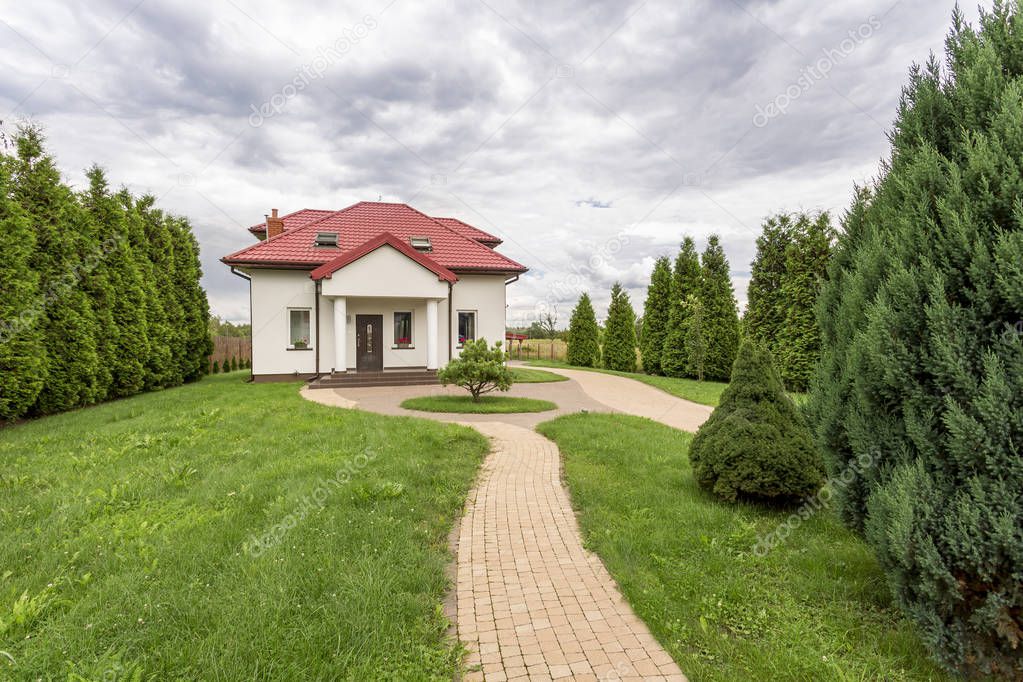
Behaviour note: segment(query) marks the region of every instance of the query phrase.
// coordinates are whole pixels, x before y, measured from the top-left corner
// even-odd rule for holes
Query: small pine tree
[[[811,433],[794,403],[786,394],[768,350],[746,341],[738,351],[730,382],[721,397],[720,404],[698,431],[690,448],[690,457],[695,477],[699,484],[722,499],[733,502],[740,498],[778,502],[794,502],[816,492],[823,482],[823,464],[813,444]]]
[[[212,374],[219,374],[220,372],[220,365],[218,361],[213,359],[212,364]]]
[[[623,289],[620,283],[615,282],[612,288],[611,300],[608,312],[602,356],[604,368],[620,371],[634,372],[636,368],[636,347],[635,314],[628,295]]]
[[[737,305],[731,283],[728,263],[717,236],[712,234],[701,258],[701,274],[698,292],[703,318],[703,331],[706,342],[705,376],[711,380],[728,381],[738,347],[740,335]]]
[[[687,376],[688,354],[685,344],[687,331],[688,299],[697,294],[700,280],[700,264],[694,240],[690,237],[685,237],[674,263],[670,293],[669,317],[667,322],[663,348],[660,360],[662,372],[667,376],[676,377]]]
[[[647,292],[641,328],[642,332],[640,346],[643,370],[649,374],[663,374],[661,363],[661,356],[668,327],[668,320],[670,312],[672,281],[671,261],[666,257],[659,257],[655,262]]]
[[[467,340],[458,357],[452,360],[438,372],[438,377],[443,385],[454,384],[468,390],[474,402],[478,402],[481,396],[496,390],[507,391],[512,387],[512,374],[506,363],[507,357],[500,341],[489,347],[485,339]]]
[[[233,372],[238,370],[238,365],[236,357],[232,357],[231,360],[231,371]]]
[[[588,293],[583,293],[572,313],[568,333],[567,362],[572,365],[587,367],[599,367],[600,359],[599,333],[594,310]]]

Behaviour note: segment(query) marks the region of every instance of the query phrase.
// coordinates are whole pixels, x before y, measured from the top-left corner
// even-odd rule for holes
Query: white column
[[[434,370],[438,369],[438,301],[435,299],[428,299],[426,308],[427,316],[427,369]]]
[[[336,372],[345,372],[347,368],[347,309],[345,297],[334,297],[333,302],[334,348],[335,352],[334,359],[334,368]]]

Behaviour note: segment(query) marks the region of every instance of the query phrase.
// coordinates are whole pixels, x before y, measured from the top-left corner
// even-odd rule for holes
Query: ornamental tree
[[[587,367],[598,367],[600,363],[599,331],[593,307],[588,293],[583,293],[572,313],[568,333],[567,362],[572,365]]]
[[[694,240],[687,236],[682,243],[674,264],[669,295],[670,303],[663,348],[660,358],[662,372],[667,376],[682,377],[687,375],[689,356],[686,346],[688,303],[690,297],[696,295],[700,284],[700,264]]]
[[[634,372],[636,368],[636,340],[635,313],[628,296],[619,282],[615,282],[612,288],[611,297],[605,329],[602,357],[604,368],[620,371]]]
[[[466,389],[471,394],[473,402],[479,402],[481,396],[496,390],[508,391],[512,384],[512,375],[506,363],[506,354],[501,347],[503,343],[497,342],[490,348],[485,339],[466,340],[458,358],[452,360],[438,372],[438,377],[444,386],[453,384]]]
[[[643,369],[647,374],[663,374],[661,366],[661,356],[667,331],[671,300],[672,276],[670,260],[666,257],[659,257],[655,262],[647,292],[642,321],[642,332],[640,346]]]
[[[1023,532],[1023,301],[1023,40],[1023,16],[1019,2],[997,2],[975,30],[956,11],[944,58],[912,68],[891,137],[891,155],[873,186],[861,189],[847,215],[818,305],[823,351],[808,409],[831,474],[848,477],[835,499],[843,519],[872,545],[897,603],[916,624],[933,657],[949,669],[969,675],[1023,679]]]

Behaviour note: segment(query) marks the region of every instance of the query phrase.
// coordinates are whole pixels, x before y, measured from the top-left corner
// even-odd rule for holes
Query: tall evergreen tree
[[[690,295],[686,303],[687,311],[685,324],[686,374],[702,382],[705,378],[707,362],[707,347],[706,322],[702,301],[696,294]]]
[[[643,370],[649,374],[662,374],[661,356],[667,331],[671,300],[672,276],[671,261],[666,257],[659,257],[655,262],[647,292],[642,321],[642,333],[640,345]]]
[[[741,324],[745,337],[758,342],[764,347],[777,352],[776,341],[785,321],[785,302],[781,292],[785,277],[788,246],[793,242],[794,222],[791,215],[785,213],[767,217],[763,224],[761,235],[757,238],[755,258],[751,265],[751,277],[747,294],[747,307]]]
[[[635,313],[628,295],[617,281],[612,287],[611,298],[605,330],[603,353],[603,366],[608,369],[629,372],[636,371],[636,348]]]
[[[697,293],[700,281],[700,264],[694,240],[687,236],[683,241],[674,263],[670,293],[669,313],[661,357],[661,369],[666,376],[681,377],[687,375],[688,355],[685,345],[687,331],[688,299]]]
[[[81,278],[88,276],[89,262],[77,220],[74,195],[62,182],[54,161],[44,150],[42,133],[37,127],[21,126],[16,134],[17,161],[15,165],[15,197],[29,216],[36,230],[36,243],[29,267],[38,274],[41,297],[40,321],[46,360],[44,384],[33,409],[40,413],[59,412],[92,403],[98,394],[99,357],[96,338],[98,329],[89,298],[81,285]]]
[[[705,377],[713,380],[728,381],[738,347],[740,336],[737,305],[729,274],[729,266],[717,235],[711,235],[701,258],[701,276],[697,294],[702,309],[704,336],[707,345],[705,365]]]
[[[152,304],[158,308],[154,312],[159,322],[150,326],[150,341],[155,344],[154,353],[159,357],[159,367],[154,366],[154,385],[163,387],[180,385],[184,380],[185,333],[183,327],[183,307],[177,293],[172,287],[158,285],[155,289],[156,299]],[[176,266],[174,238],[167,219],[162,212],[154,207],[155,199],[147,194],[134,203],[142,219],[144,247],[151,269],[151,280],[176,281]]]
[[[104,171],[96,165],[87,170],[89,188],[83,196],[83,201],[103,239],[101,243],[106,252],[107,271],[114,298],[112,317],[117,330],[113,345],[114,351],[110,360],[112,397],[122,397],[136,394],[145,387],[145,362],[150,350],[145,315],[146,301],[142,277],[133,253],[124,208],[110,192]]]
[[[568,336],[567,360],[570,365],[588,367],[596,367],[600,366],[599,332],[594,310],[588,293],[583,293],[580,298],[571,315]]]
[[[198,252],[198,245],[187,221],[181,217],[170,221],[171,234],[175,242],[175,263],[174,282],[182,308],[183,353],[179,360],[181,372],[184,381],[196,381],[205,373],[206,359],[212,352],[213,346],[209,331],[209,308],[205,292],[200,285],[201,271]]]
[[[3,293],[0,297],[0,420],[8,420],[22,416],[35,402],[43,386],[46,356],[42,328],[38,318],[42,309],[38,275],[30,266],[35,246],[36,236],[27,215],[13,197],[12,164],[8,158],[0,156],[0,289]]]
[[[806,391],[813,372],[820,358],[820,334],[815,312],[820,287],[826,277],[833,233],[829,215],[825,212],[812,218],[802,213],[796,222],[793,238],[786,251],[785,272],[780,292],[784,313],[783,322],[774,339],[780,374],[789,390]]]
[[[831,474],[845,482],[836,498],[844,519],[871,543],[898,603],[920,628],[923,640],[940,663],[969,675],[1023,679],[1023,591],[1020,580],[1023,552],[1023,340],[1015,325],[1023,319],[1023,178],[1023,16],[1019,2],[996,2],[992,13],[982,12],[979,30],[966,25],[957,10],[946,46],[946,70],[936,58],[912,70],[891,136],[892,152],[873,188],[857,193],[820,297],[819,313],[824,353],[809,407]]]

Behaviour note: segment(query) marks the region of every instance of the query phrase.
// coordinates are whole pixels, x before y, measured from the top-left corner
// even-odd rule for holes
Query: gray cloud
[[[43,124],[66,178],[81,185],[83,169],[95,161],[108,168],[112,182],[155,193],[164,209],[191,217],[200,241],[205,278],[214,311],[236,320],[247,317],[247,288],[217,260],[252,241],[245,229],[269,209],[338,208],[365,198],[409,201],[427,213],[459,217],[506,239],[502,251],[533,269],[509,290],[510,320],[529,319],[540,300],[558,306],[564,321],[580,290],[590,290],[602,315],[612,282],[623,281],[639,311],[655,256],[673,255],[683,235],[720,234],[742,303],[760,219],[778,210],[844,210],[854,184],[874,174],[910,63],[941,49],[954,1],[882,0],[826,5],[796,0],[761,2],[507,2],[466,0],[435,6],[396,1],[299,4],[107,0],[71,5],[45,0],[8,7],[0,27],[0,120],[29,116]],[[783,112],[757,126],[756,113],[793,89]],[[277,96],[282,107],[253,128],[251,113]],[[831,60],[827,75],[800,86],[800,77],[823,58]],[[869,36],[847,50],[849,33],[870,24]],[[288,89],[310,69],[303,87]]]

